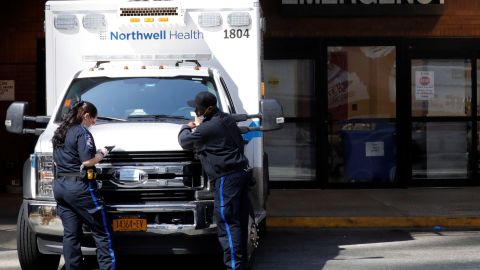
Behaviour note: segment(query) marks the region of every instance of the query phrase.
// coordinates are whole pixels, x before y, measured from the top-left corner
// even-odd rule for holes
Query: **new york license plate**
[[[139,217],[125,216],[121,216],[119,217],[114,217],[113,220],[112,227],[113,231],[146,231],[147,229],[147,222],[146,218]]]

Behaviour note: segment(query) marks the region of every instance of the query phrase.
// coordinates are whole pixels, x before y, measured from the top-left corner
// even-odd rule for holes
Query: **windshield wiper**
[[[125,122],[128,120],[124,119],[117,118],[111,117],[101,116],[97,116],[97,119],[101,120],[112,121],[116,121]]]
[[[158,114],[156,115],[129,115],[128,118],[144,118],[161,119],[176,119],[189,120],[182,116],[166,115],[162,114]]]

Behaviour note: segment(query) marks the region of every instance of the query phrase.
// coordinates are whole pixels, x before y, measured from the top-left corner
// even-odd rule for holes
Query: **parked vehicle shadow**
[[[261,242],[255,256],[255,262],[252,270],[314,270],[323,269],[327,262],[338,258],[342,250],[342,246],[347,245],[381,243],[414,240],[408,230],[349,230],[337,229],[333,230],[311,229],[270,229]],[[119,269],[174,269],[178,270],[207,269],[223,269],[221,255],[212,255],[183,255],[161,256],[133,256],[119,257],[117,267]],[[91,270],[98,269],[95,258],[91,257],[87,269]],[[384,259],[381,257],[363,257],[355,259]]]
[[[224,269],[220,255],[209,254],[207,255],[172,255],[150,256],[122,256],[117,259],[117,270],[146,269],[163,269],[190,270],[197,269],[201,270],[205,269],[218,270]],[[87,256],[84,260],[84,270],[98,270],[98,265],[94,256]],[[62,260],[59,270],[66,270]]]
[[[340,254],[343,245],[379,243],[405,241],[413,240],[409,231],[395,230],[348,230],[339,229],[331,230],[309,229],[270,229],[267,235],[263,240],[257,252],[255,261],[254,270],[265,270],[269,269],[284,270],[292,270],[296,269],[309,270],[315,270],[322,269],[328,261],[333,260]],[[375,259],[370,257],[360,259]]]

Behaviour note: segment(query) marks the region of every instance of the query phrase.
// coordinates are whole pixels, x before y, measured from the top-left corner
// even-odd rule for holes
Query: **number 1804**
[[[224,39],[230,39],[245,38],[249,38],[250,34],[249,33],[249,29],[241,30],[243,29],[231,29],[229,30],[224,30]]]

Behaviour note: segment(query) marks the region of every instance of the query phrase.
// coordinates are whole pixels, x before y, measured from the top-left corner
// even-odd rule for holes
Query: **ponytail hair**
[[[79,101],[70,108],[67,113],[63,115],[62,119],[62,123],[60,125],[56,130],[52,139],[53,147],[55,149],[59,148],[64,146],[65,139],[67,132],[72,126],[77,125],[82,123],[84,115],[88,113],[92,117],[97,117],[97,110],[95,106],[91,103],[86,101]]]

